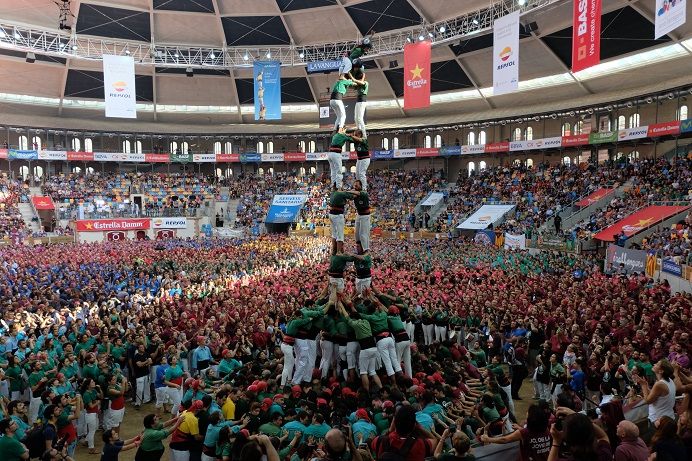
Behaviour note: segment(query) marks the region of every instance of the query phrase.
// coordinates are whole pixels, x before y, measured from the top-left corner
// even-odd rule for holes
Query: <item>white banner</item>
[[[437,192],[432,192],[425,201],[421,203],[421,206],[434,206],[438,204],[439,202],[443,200],[445,194]]]
[[[67,160],[67,151],[56,151],[42,150],[38,152],[38,160]]]
[[[129,56],[125,56],[103,55],[104,92],[105,94],[105,117],[129,118],[133,119],[136,118],[136,106],[135,73],[134,59]]]
[[[214,154],[193,154],[193,162],[196,163],[215,163],[216,161],[216,155]]]
[[[261,154],[261,161],[264,162],[283,162],[285,156],[281,153],[271,153],[269,154]]]
[[[306,201],[307,197],[306,195],[275,195],[273,198],[272,205],[279,206],[297,206],[301,205]]]
[[[416,156],[416,149],[396,149],[398,150],[394,150],[393,157],[396,158],[415,158]]]
[[[648,135],[648,126],[640,126],[642,127],[631,128],[618,131],[618,140],[621,141],[636,139],[646,138]]]
[[[496,96],[512,92],[518,90],[519,70],[519,27],[520,11],[515,11],[496,20],[493,26],[494,36],[493,59],[493,95]]]
[[[94,161],[113,162],[122,162],[127,161],[127,154],[123,153],[114,153],[98,152],[94,152]]]
[[[505,239],[504,246],[505,249],[526,249],[526,239],[524,234],[516,235],[505,233],[504,236]]]
[[[543,147],[544,149],[553,148],[558,148],[562,146],[562,137],[552,137],[548,138],[543,138]]]
[[[167,218],[154,218],[151,220],[152,228],[157,229],[183,229],[187,228],[187,218],[183,217],[169,217]]]
[[[476,230],[481,229],[486,229],[491,224],[495,225],[504,215],[513,209],[516,205],[511,204],[509,205],[484,205],[475,212],[462,223],[457,226],[458,229],[472,229]]]
[[[306,153],[306,161],[322,161],[327,160],[328,154],[329,153],[323,152],[319,152],[315,153]]]
[[[485,152],[485,145],[483,144],[480,144],[476,145],[467,145],[461,146],[461,155],[481,154]]]
[[[509,148],[510,152],[527,150],[527,141],[511,141],[510,144]]]
[[[145,162],[145,154],[141,153],[127,153],[129,154],[125,154],[125,161],[130,162]]]
[[[656,0],[655,21],[655,40],[672,31],[686,22],[686,0]]]

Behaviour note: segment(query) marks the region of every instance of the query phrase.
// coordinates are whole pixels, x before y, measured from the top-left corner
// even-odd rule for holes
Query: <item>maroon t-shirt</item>
[[[372,450],[376,454],[376,458],[380,458],[385,451],[385,444],[382,439],[387,436],[389,440],[389,451],[396,452],[401,449],[406,441],[406,438],[402,438],[395,432],[388,433],[389,434],[377,437],[372,441],[371,446]],[[432,440],[419,438],[413,443],[404,461],[422,461],[433,454]]]

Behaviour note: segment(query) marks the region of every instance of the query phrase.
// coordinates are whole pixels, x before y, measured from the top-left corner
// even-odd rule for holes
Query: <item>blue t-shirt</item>
[[[161,365],[157,367],[156,374],[155,383],[155,388],[161,388],[166,386],[165,382],[164,384],[165,378],[165,373],[169,366],[167,365]]]
[[[574,391],[583,391],[585,383],[585,375],[583,371],[579,370],[571,370],[572,379],[570,385]]]

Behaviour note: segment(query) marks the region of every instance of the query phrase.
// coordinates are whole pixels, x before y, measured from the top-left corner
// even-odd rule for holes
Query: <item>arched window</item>
[[[618,115],[618,122],[617,124],[618,128],[616,129],[621,130],[625,130],[626,128],[626,118],[624,115],[620,115],[619,117]]]
[[[222,145],[220,141],[215,141],[213,147],[214,154],[221,154],[222,152]],[[219,174],[218,176],[220,176]]]
[[[224,145],[224,153],[228,154],[232,153],[232,144],[230,141],[226,141]]]
[[[399,141],[398,137],[394,137],[392,140],[392,149],[396,150],[399,149]]]
[[[384,137],[382,140],[382,147],[384,150],[388,150],[389,148],[389,138]]]
[[[686,105],[681,105],[677,112],[677,119],[680,120],[684,120],[688,118],[688,106]]]
[[[310,152],[312,153],[316,151],[316,143],[314,140],[310,140],[312,141],[309,141],[308,146],[309,147],[308,152]]]
[[[300,167],[299,170],[299,176],[301,176],[301,177],[306,175],[306,171],[305,167]]]
[[[562,136],[571,136],[571,126],[569,122],[565,122],[562,126]]]
[[[315,175],[317,170],[315,166],[311,166],[309,172],[310,170],[310,175]]]
[[[424,139],[424,148],[431,148],[432,144],[432,140],[430,135],[426,135]]]
[[[351,166],[349,170],[351,174],[355,174],[356,172],[356,166],[354,165],[352,166]]]
[[[632,162],[639,159],[639,152],[635,150],[628,154],[628,159],[631,163]]]
[[[467,136],[467,145],[475,145],[475,133],[472,131],[470,131]],[[474,164],[474,168],[475,170],[475,166]]]
[[[299,141],[298,146],[299,152],[303,153],[306,152],[306,143],[304,140],[300,140],[302,141]]]
[[[442,136],[439,134],[435,136],[434,145],[435,148],[439,148],[442,147]]]
[[[84,143],[84,148],[85,152],[92,152],[93,150],[93,142],[91,138],[85,138]]]
[[[134,152],[138,154],[141,154],[142,152],[142,141],[140,140],[136,140],[134,144],[135,150]]]
[[[273,167],[269,167],[268,170],[268,175],[269,173],[272,177],[274,174],[274,169]]]
[[[615,157],[615,160],[617,160],[621,159],[624,155],[624,153],[622,152],[618,152]]]
[[[74,166],[72,169],[72,173],[79,174],[82,172],[82,168],[78,166]]]
[[[264,142],[260,141],[258,141],[256,147],[257,153],[264,153]],[[261,172],[260,174],[262,174]]]
[[[18,141],[18,146],[20,150],[27,150],[28,148],[28,140],[27,136],[23,135],[20,135]],[[28,171],[27,174],[28,176]]]
[[[33,175],[36,177],[43,177],[44,173],[43,168],[42,166],[35,166],[33,169]]]
[[[479,170],[482,171],[486,169],[487,165],[485,161],[480,161],[479,166]]]
[[[640,115],[637,113],[633,114],[629,117],[629,128],[632,128],[639,127],[640,119]]]
[[[526,167],[529,168],[533,167],[533,159],[529,158],[526,161]]]
[[[525,132],[525,139],[528,140],[533,140],[533,131],[532,127],[528,126],[530,127],[526,127]]]
[[[564,156],[566,157],[563,157],[562,161],[565,166],[570,166],[571,164],[571,160],[569,156]]]
[[[581,120],[574,124],[574,130],[573,134],[575,135],[579,135],[582,134],[584,122]]]
[[[342,165],[341,169],[342,173],[346,173],[346,166],[344,166]]]
[[[265,174],[264,168],[260,167],[258,170],[258,174],[260,175],[264,175],[264,172]]]
[[[522,140],[522,132],[521,128],[518,127],[514,129],[512,139],[513,137],[513,141],[518,141]]]
[[[177,141],[173,141],[169,143],[169,150],[172,154],[177,152],[178,150],[178,145]]]
[[[131,153],[131,142],[128,140],[124,140],[122,143],[122,152],[127,153],[127,154]]]
[[[273,141],[268,141],[267,144],[267,153],[274,153],[274,145]]]
[[[29,175],[29,167],[27,166],[21,166],[19,169],[19,177],[23,179],[26,179]],[[19,149],[22,150],[27,150],[25,149]]]
[[[513,166],[521,166],[522,162],[521,163],[521,159],[518,158],[513,161]]]
[[[38,136],[33,136],[32,139],[32,149],[37,150],[41,150],[42,142],[40,137]]]
[[[471,176],[475,171],[475,162],[469,162],[467,166],[468,170],[468,175]]]
[[[73,138],[71,141],[71,147],[73,151],[80,151],[81,149],[81,140],[78,138]]]
[[[189,144],[187,141],[183,141],[181,144],[181,153],[184,154],[188,154],[189,150]]]
[[[223,178],[223,172],[221,168],[216,168],[215,171],[215,177],[218,178]]]
[[[232,177],[234,173],[233,168],[229,167],[225,170],[226,177]]]
[[[486,136],[486,132],[487,131],[483,130],[479,132],[478,139],[478,144],[482,145],[486,144],[487,141]]]
[[[95,173],[95,171],[93,167],[87,167],[85,170],[85,174],[87,175],[91,175]]]

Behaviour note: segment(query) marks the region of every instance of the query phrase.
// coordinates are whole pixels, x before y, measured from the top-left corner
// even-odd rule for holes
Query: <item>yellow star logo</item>
[[[420,68],[418,64],[417,63],[415,68],[410,70],[410,71],[412,74],[412,75],[411,79],[422,78],[422,74],[423,68]]]
[[[93,224],[91,222],[87,222],[85,226],[87,229],[91,229],[93,228]]]
[[[653,222],[654,218],[646,218],[648,219],[643,219],[638,221],[637,226],[642,227],[649,224],[649,223]]]

